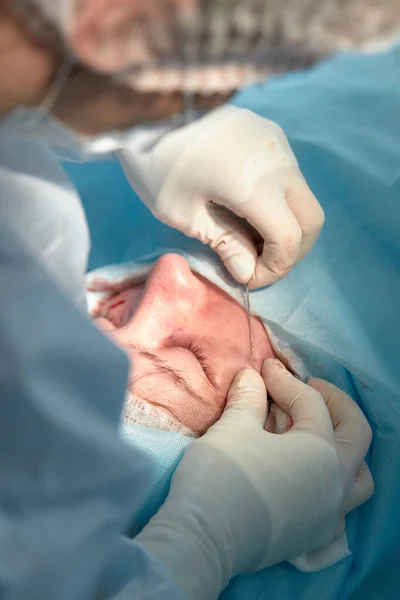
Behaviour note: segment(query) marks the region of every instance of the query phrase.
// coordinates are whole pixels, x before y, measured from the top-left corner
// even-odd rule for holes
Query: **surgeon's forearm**
[[[200,526],[193,526],[193,521],[188,522],[179,506],[167,502],[136,538],[147,550],[161,562],[172,579],[186,595],[189,600],[216,600],[228,584],[232,575],[232,565],[227,555],[222,562],[217,552],[215,544],[209,539]]]

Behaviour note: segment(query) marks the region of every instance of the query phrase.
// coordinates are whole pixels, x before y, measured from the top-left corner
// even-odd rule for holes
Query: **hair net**
[[[195,433],[176,419],[170,412],[159,406],[156,406],[129,392],[126,397],[122,419],[126,425],[139,425],[162,431],[167,431],[179,433],[186,436],[193,437],[197,437]]]

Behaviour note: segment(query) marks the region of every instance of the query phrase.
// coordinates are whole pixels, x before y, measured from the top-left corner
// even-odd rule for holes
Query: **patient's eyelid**
[[[208,358],[199,344],[194,341],[193,338],[189,338],[179,342],[180,347],[189,350],[193,354],[200,364],[204,372],[211,383],[210,378],[212,375],[208,362]]]
[[[138,381],[143,378],[154,375],[164,375],[173,379],[174,383],[180,387],[184,392],[194,397],[195,399],[204,404],[208,404],[208,401],[201,396],[194,390],[189,381],[184,378],[178,369],[175,369],[171,367],[162,359],[155,354],[130,343],[129,346],[132,351],[138,353],[153,363],[153,368],[139,375],[134,375],[129,382],[129,390],[133,386],[135,386]]]

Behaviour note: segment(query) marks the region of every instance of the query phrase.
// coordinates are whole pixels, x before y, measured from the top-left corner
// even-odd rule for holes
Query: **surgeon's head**
[[[164,118],[182,109],[182,94],[175,93],[160,95],[152,93],[139,93],[130,86],[123,83],[116,85],[111,77],[136,64],[140,65],[156,58],[162,50],[155,43],[162,38],[156,32],[160,30],[171,31],[169,23],[174,21],[181,12],[194,6],[194,0],[0,0],[0,42],[2,49],[0,57],[0,117],[20,105],[34,106],[40,103],[51,85],[67,56],[71,56],[76,64],[52,111],[60,120],[80,133],[93,135],[106,130],[123,128],[143,122]]]
[[[249,365],[250,356],[248,319],[247,312],[233,299],[203,277],[192,272],[186,260],[179,255],[167,254],[160,258],[153,266],[145,282],[136,284],[128,282],[124,290],[113,293],[97,312],[96,324],[121,345],[132,359],[132,368],[129,387],[131,392],[152,404],[161,406],[194,433],[201,434],[219,417],[224,407],[231,382],[238,371]],[[274,355],[267,333],[261,321],[253,315],[251,319],[254,345],[254,358],[252,366],[260,371],[264,359]]]
[[[200,0],[0,0],[0,118],[19,106],[36,106],[42,101],[68,57],[72,58],[74,66],[53,107],[53,113],[65,124],[81,134],[95,135],[107,130],[122,129],[145,122],[156,121],[182,111],[184,95],[180,84],[160,94],[151,82],[157,81],[154,68],[148,68],[166,58],[181,66],[187,58],[186,20],[197,11]],[[198,97],[201,107],[210,108],[222,102],[227,96],[223,93]],[[138,89],[139,73],[142,81],[150,82]]]
[[[0,120],[19,106],[46,106],[64,124],[80,134],[95,135],[106,131],[126,129],[136,125],[162,120],[183,112],[189,91],[191,108],[209,110],[223,103],[237,90],[250,82],[262,80],[272,71],[291,68],[292,59],[286,61],[284,52],[282,65],[271,50],[275,37],[271,28],[271,0],[115,0],[0,0]],[[301,65],[309,64],[309,52],[300,52],[296,44],[290,53],[304,56]]]

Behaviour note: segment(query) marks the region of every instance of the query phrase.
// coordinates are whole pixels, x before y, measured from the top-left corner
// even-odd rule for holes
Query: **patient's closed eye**
[[[180,342],[180,347],[189,350],[195,357],[199,363],[208,379],[210,380],[212,376],[211,370],[209,364],[209,360],[207,356],[201,346],[191,338],[188,338]]]

